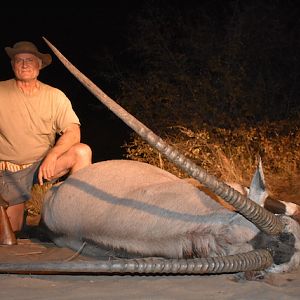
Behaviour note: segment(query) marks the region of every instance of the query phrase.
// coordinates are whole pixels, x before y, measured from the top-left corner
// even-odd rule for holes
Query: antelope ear
[[[265,181],[262,164],[261,157],[259,157],[258,165],[252,179],[251,184],[249,189],[249,193],[248,197],[255,202],[260,205],[263,206],[265,200],[268,195],[268,193],[266,189]]]

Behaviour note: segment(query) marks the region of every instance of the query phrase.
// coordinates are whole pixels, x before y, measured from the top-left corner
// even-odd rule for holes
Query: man
[[[5,50],[11,60],[11,65],[16,78],[0,82],[0,195],[9,205],[7,213],[14,232],[22,230],[25,201],[30,199],[32,185],[36,182],[43,186],[43,180],[52,181],[70,172],[71,174],[82,168],[91,164],[91,151],[90,147],[80,142],[80,122],[73,109],[70,101],[63,92],[38,80],[39,72],[51,63],[52,59],[50,54],[41,53],[33,43],[26,41],[17,42],[13,47],[6,47]]]

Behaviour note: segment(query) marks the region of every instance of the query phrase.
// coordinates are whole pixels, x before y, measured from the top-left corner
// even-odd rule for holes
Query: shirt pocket
[[[41,135],[48,135],[52,133],[53,131],[53,123],[51,118],[38,118],[40,119],[36,119],[32,124],[32,130],[34,134]]]

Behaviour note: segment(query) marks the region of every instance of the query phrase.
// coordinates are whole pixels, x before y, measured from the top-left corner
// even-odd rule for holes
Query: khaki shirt
[[[12,162],[18,164],[26,164],[35,162],[42,159],[55,142],[56,134],[60,134],[72,123],[80,124],[79,120],[72,108],[71,102],[62,91],[40,82],[40,89],[33,95],[24,95],[22,91],[17,87],[15,79],[0,82],[0,160]]]

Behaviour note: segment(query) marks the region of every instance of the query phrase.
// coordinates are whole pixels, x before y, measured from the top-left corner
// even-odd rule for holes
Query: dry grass
[[[269,123],[254,127],[240,126],[242,127],[234,129],[214,128],[204,128],[196,132],[184,127],[176,127],[170,128],[165,140],[191,159],[197,164],[210,173],[225,181],[233,181],[249,187],[250,182],[258,161],[258,156],[262,157],[267,185],[271,195],[278,198],[299,203],[300,195],[299,171],[300,165],[300,133],[298,124],[292,124],[289,122],[280,122],[278,123]],[[188,176],[163,157],[154,149],[137,137],[135,137],[127,147],[127,158],[147,162],[165,169],[182,178]]]
[[[46,183],[42,186],[38,185],[40,184],[35,184],[32,188],[32,196],[30,200],[26,202],[25,207],[29,219],[30,219],[34,221],[31,221],[31,225],[36,225],[39,221],[39,217],[40,217],[43,200],[45,193],[52,187],[52,183]]]

